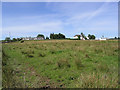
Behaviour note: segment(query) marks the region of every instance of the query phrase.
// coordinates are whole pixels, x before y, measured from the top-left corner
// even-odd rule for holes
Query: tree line
[[[50,36],[50,38],[48,36],[45,38],[46,37],[42,34],[38,34],[37,37],[38,38],[42,37],[42,38],[46,39],[65,39],[65,35],[61,34],[62,33],[57,34],[51,33]],[[24,39],[22,38],[15,38],[11,39],[10,37],[6,37],[4,41],[3,39],[3,42],[11,42],[22,41]]]
[[[65,35],[61,34],[62,33],[57,34],[51,33],[50,35],[50,39],[65,39]]]
[[[51,33],[50,35],[50,39],[65,39],[66,38],[65,35],[60,33],[58,34]],[[45,36],[42,34],[38,34],[37,37],[43,37],[45,40]],[[46,39],[49,39],[49,37],[46,37]]]
[[[71,39],[69,38],[65,38],[67,37],[63,34],[59,33],[58,34],[50,33],[50,34],[49,38],[48,36],[45,38],[46,37],[42,34],[38,34],[37,37],[37,38],[41,37],[45,39],[67,39]],[[88,36],[84,36],[86,35],[82,33],[80,35],[76,35],[78,36],[78,40],[82,39],[81,38],[81,37],[85,39],[86,41],[88,39],[93,40],[97,37],[96,36],[91,34],[88,34]],[[15,38],[11,39],[10,37],[6,37],[4,41],[3,39],[3,41],[9,42],[22,41],[24,39],[22,38]],[[116,37],[112,39],[120,39],[118,36],[118,38]]]

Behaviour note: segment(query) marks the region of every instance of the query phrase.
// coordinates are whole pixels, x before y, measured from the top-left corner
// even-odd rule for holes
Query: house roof
[[[80,35],[75,35],[74,37],[78,36],[82,36]]]

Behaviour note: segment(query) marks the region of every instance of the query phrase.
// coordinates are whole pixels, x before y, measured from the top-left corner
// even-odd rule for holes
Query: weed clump
[[[51,54],[55,54],[57,52],[53,51],[50,51]]]
[[[19,42],[21,43],[25,42],[23,41],[23,40]]]
[[[53,62],[51,60],[47,60],[43,63],[45,63],[45,65],[51,65]]]
[[[44,53],[39,53],[39,57],[45,57],[47,55]]]
[[[88,54],[85,55],[86,58],[90,58]]]
[[[95,49],[95,53],[98,53],[96,54],[101,53],[104,51],[101,49]]]
[[[79,69],[82,67],[84,67],[84,66],[81,61],[80,59],[75,59],[75,64],[78,70]]]
[[[38,49],[38,47],[36,46],[33,47],[36,49]]]
[[[32,48],[30,45],[29,48]]]
[[[100,72],[109,72],[110,71],[108,65],[104,65],[106,64],[102,65],[104,64],[99,64],[98,63],[97,68]]]
[[[62,59],[58,61],[57,64],[58,68],[62,68],[69,67],[70,69],[71,66],[67,60]]]
[[[114,52],[118,52],[118,49],[115,49]]]
[[[34,54],[34,51],[32,50],[25,50],[20,52],[23,54]]]
[[[32,54],[27,54],[27,57],[31,58],[34,57]]]

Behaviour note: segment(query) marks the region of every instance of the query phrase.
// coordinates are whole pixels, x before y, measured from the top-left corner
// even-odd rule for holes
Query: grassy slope
[[[118,42],[116,41],[94,41],[64,40],[50,40],[48,41],[26,41],[23,43],[16,42],[16,43],[3,44],[3,49],[5,53],[9,58],[8,59],[8,64],[13,70],[12,74],[13,73],[15,74],[14,78],[16,82],[21,83],[21,86],[16,85],[16,87],[67,87],[73,88],[78,87],[82,87],[86,88],[93,87],[118,87],[118,82],[117,84],[118,78]],[[5,87],[9,86],[9,84],[7,84]],[[10,86],[14,88],[15,85]]]

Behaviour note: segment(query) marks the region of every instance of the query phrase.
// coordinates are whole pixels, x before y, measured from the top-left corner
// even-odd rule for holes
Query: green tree
[[[88,34],[88,38],[91,39],[95,39],[96,38],[95,35],[92,35]]]
[[[84,37],[84,35],[85,34],[81,33],[81,36]]]
[[[38,33],[37,38],[39,37],[41,37],[45,38],[43,34],[39,34]]]
[[[15,38],[12,39],[13,43],[14,42],[18,40]]]
[[[78,35],[78,40],[80,40],[80,35]]]
[[[117,37],[114,38],[117,39]]]
[[[92,35],[92,39],[95,39],[96,38],[95,35]]]
[[[49,39],[49,37],[46,37],[46,39]]]
[[[17,41],[21,41],[23,39],[21,38],[17,38]]]
[[[88,38],[91,39],[91,35],[89,34],[88,33]]]
[[[64,35],[60,33],[58,34],[60,35],[58,35],[60,39],[65,39],[65,35]]]
[[[11,41],[10,37],[6,37],[5,40],[5,41],[10,42]]]
[[[61,34],[62,33],[57,34],[51,33],[50,35],[50,39],[65,39],[65,35]]]
[[[87,39],[85,35],[82,33],[81,32],[81,36],[85,39]]]
[[[54,33],[51,33],[50,35],[50,39],[54,39]]]

